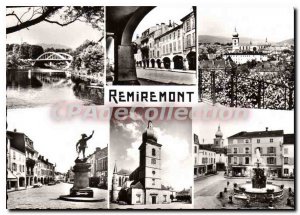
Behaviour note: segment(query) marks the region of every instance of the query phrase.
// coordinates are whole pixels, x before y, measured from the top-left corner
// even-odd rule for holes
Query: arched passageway
[[[183,69],[183,58],[184,57],[180,56],[177,55],[173,57],[174,67],[174,69]]]
[[[156,61],[158,68],[161,68],[161,61],[162,60],[158,59]]]
[[[189,68],[187,69],[192,70],[196,70],[196,52],[194,52],[192,51],[188,53],[187,57]]]
[[[163,59],[164,68],[169,69],[170,69],[171,62],[170,58],[166,57],[164,58]]]
[[[150,60],[151,64],[151,68],[155,68],[155,60],[153,59]]]

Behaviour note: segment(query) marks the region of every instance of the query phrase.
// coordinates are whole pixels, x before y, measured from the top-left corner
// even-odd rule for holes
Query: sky
[[[162,184],[166,186],[172,186],[177,191],[189,188],[193,182],[193,173],[192,166],[193,168],[191,149],[192,125],[191,120],[178,121],[174,120],[166,121],[159,120],[153,121],[154,130],[158,138],[158,143],[162,144],[162,157],[161,166],[162,170],[161,174]],[[136,120],[129,119],[124,122],[124,121],[111,120],[110,135],[110,170],[112,171],[116,161],[118,171],[122,169],[133,171],[139,166],[139,151],[138,149],[142,142],[142,134],[146,129],[148,122],[142,119]],[[112,173],[108,174],[111,176]]]
[[[200,120],[193,120],[193,133],[198,135],[201,144],[204,138],[204,143],[213,143],[213,138],[215,138],[215,134],[217,131],[219,125],[220,125],[224,140],[225,145],[229,144],[228,143],[227,138],[239,132],[244,131],[249,131],[247,132],[256,131],[264,131],[268,126],[268,130],[284,130],[284,134],[294,133],[294,111],[278,110],[254,109],[243,109],[248,112],[248,117],[244,119],[223,121],[219,120],[206,120],[208,121]]]
[[[255,39],[264,39],[267,37],[269,42],[279,42],[288,39],[294,38],[294,17],[293,8],[219,8],[213,8],[197,7],[197,18],[198,22],[197,25],[198,35],[207,35],[231,37],[235,27],[236,27],[240,37],[249,37]]]
[[[150,27],[154,26],[157,24],[166,23],[164,24],[169,24],[169,20],[173,21],[178,24],[182,24],[181,23],[180,19],[182,18],[191,12],[192,12],[192,6],[173,7],[169,7],[159,6],[150,11],[140,23],[136,29],[133,35],[133,40],[135,40],[137,35],[141,36],[141,35],[144,31]]]
[[[6,39],[6,43],[18,43],[25,42],[31,44],[38,44],[42,43],[51,44],[58,44],[66,46],[74,49],[81,45],[85,40],[89,40],[98,41],[101,36],[99,31],[92,28],[89,24],[82,22],[77,21],[69,25],[62,27],[58,25],[45,22],[41,22],[26,29],[21,30],[10,34],[7,34]],[[8,17],[6,20],[6,27],[12,26],[16,24],[16,18],[12,17]],[[23,13],[25,9],[14,9],[15,13],[19,15]],[[56,15],[56,18],[51,18],[51,20],[59,20]]]
[[[15,128],[19,132],[24,133],[33,141],[35,149],[52,163],[56,163],[56,171],[64,173],[71,167],[75,165],[74,160],[76,159],[77,155],[75,148],[77,141],[81,138],[81,134],[85,133],[89,136],[94,129],[95,132],[92,139],[87,142],[88,147],[86,150],[86,156],[94,152],[96,147],[105,148],[109,142],[109,127],[108,120],[104,121],[97,120],[93,121],[86,121],[79,119],[74,119],[70,121],[64,121],[58,122],[53,120],[50,116],[50,112],[49,108],[27,108],[25,109],[9,109],[7,112],[7,120],[8,126],[7,130],[13,131]]]

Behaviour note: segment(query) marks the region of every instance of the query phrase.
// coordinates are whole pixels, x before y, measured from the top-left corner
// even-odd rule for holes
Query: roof
[[[10,140],[10,147],[14,148],[24,153],[25,153],[25,134],[23,133],[15,132],[11,131],[7,131],[6,133]]]
[[[285,133],[284,138],[283,144],[294,144],[295,142],[295,135],[293,134],[286,134]]]
[[[188,18],[193,15],[194,11],[191,12],[182,18],[181,19],[182,22]]]
[[[257,131],[249,132],[243,131],[235,134],[227,138],[245,138],[262,137],[276,137],[283,136],[284,134],[283,130],[278,130],[268,131],[264,130],[266,131]]]
[[[138,182],[132,185],[131,184],[131,188],[141,189],[145,189],[144,188],[140,181],[138,181]]]

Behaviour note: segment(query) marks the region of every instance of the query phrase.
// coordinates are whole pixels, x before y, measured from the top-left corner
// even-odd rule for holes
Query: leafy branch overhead
[[[94,28],[99,30],[103,30],[104,16],[104,7],[90,7],[86,6],[82,7],[78,6],[58,7],[47,6],[45,7],[12,7],[8,6],[6,10],[6,17],[8,18],[10,17],[14,19],[11,23],[13,23],[9,26],[7,26],[6,31],[7,34],[13,33],[19,31],[23,29],[29,29],[29,27],[33,26],[40,23],[45,22],[58,25],[63,27],[68,25],[77,21],[84,22],[90,24]]]

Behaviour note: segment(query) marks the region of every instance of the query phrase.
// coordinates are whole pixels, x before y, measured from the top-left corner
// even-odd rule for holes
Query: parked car
[[[34,184],[33,187],[34,188],[38,188],[44,186],[40,183],[36,183],[38,184]]]
[[[50,182],[49,181],[48,186],[52,186],[56,184],[55,182]]]

